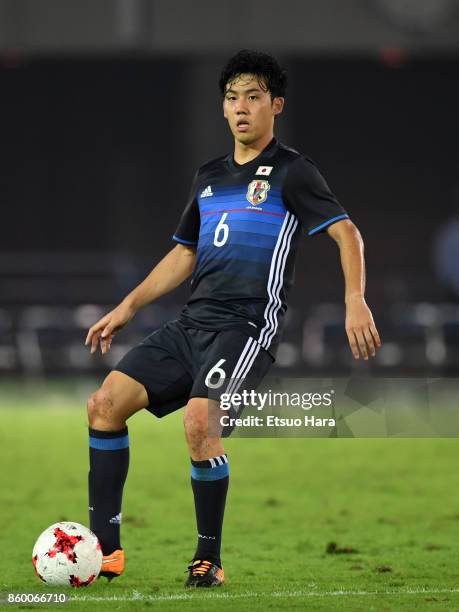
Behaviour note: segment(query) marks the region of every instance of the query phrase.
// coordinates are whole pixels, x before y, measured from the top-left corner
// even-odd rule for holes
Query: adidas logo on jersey
[[[203,190],[200,197],[202,198],[209,197],[213,196],[214,195],[212,191],[211,186],[209,185]]]

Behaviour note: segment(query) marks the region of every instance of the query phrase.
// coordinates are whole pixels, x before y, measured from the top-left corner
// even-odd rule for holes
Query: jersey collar
[[[277,150],[278,146],[278,141],[274,136],[269,144],[260,152],[258,156],[249,162],[242,164],[237,164],[234,160],[233,153],[229,154],[226,159],[228,165],[231,171],[237,173],[250,169],[255,165],[260,164],[262,158],[269,158],[273,156]]]

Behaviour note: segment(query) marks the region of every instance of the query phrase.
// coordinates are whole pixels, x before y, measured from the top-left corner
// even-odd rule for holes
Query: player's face
[[[274,117],[282,111],[284,103],[284,98],[278,97],[271,99],[270,93],[255,75],[242,74],[233,81],[228,83],[223,104],[224,115],[228,122],[234,138],[242,144],[249,145],[261,139],[273,131]]]

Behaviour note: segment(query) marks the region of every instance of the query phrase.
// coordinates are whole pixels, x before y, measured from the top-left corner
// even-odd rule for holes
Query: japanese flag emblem
[[[257,175],[269,176],[271,172],[273,169],[273,167],[269,166],[259,166],[257,170],[256,175],[259,176]]]

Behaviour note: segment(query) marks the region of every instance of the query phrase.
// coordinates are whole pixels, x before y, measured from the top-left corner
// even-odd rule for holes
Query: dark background
[[[0,92],[2,237],[0,247],[0,373],[35,375],[106,371],[129,346],[167,318],[175,317],[188,292],[186,285],[140,314],[120,337],[107,361],[90,359],[82,346],[86,328],[137,284],[173,244],[170,239],[183,208],[194,171],[204,161],[232,150],[232,139],[221,112],[221,100],[217,85],[220,67],[241,45],[205,52],[157,52],[128,48],[121,51],[30,50],[24,42],[21,49],[12,44],[0,58]],[[367,297],[385,345],[372,367],[393,375],[455,374],[459,355],[459,310],[455,285],[459,273],[454,261],[459,235],[446,236],[459,212],[458,147],[459,61],[455,53],[412,53],[399,48],[334,53],[283,48],[278,43],[273,50],[288,70],[290,82],[284,114],[278,120],[277,135],[289,145],[313,158],[362,234],[365,242],[368,280]],[[296,284],[292,293],[290,314],[278,365],[288,373],[347,372],[355,367],[344,331],[343,288],[338,249],[327,235],[304,239],[297,261]]]

